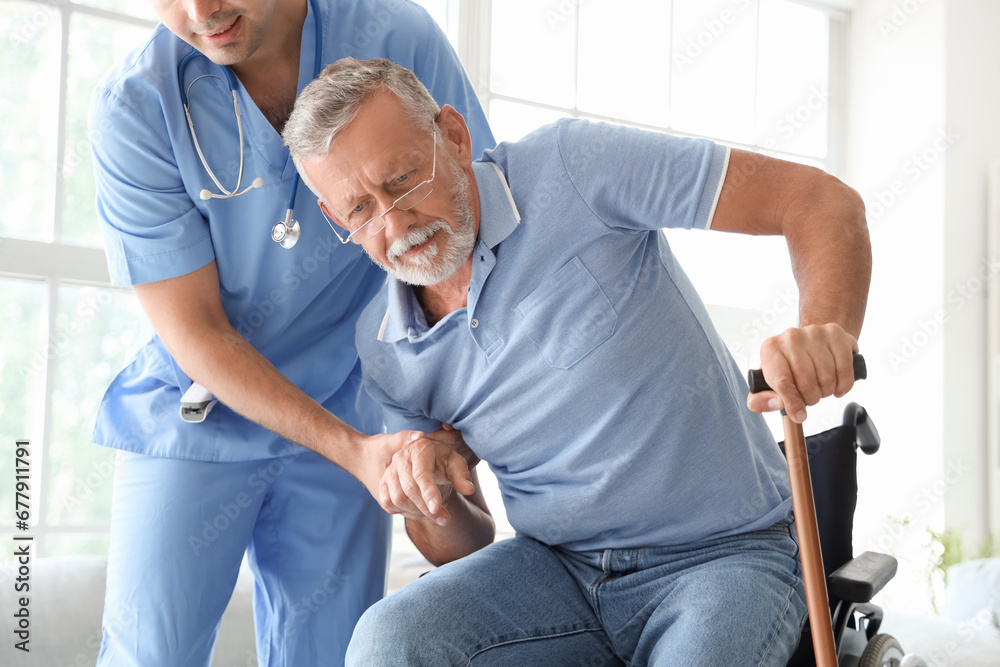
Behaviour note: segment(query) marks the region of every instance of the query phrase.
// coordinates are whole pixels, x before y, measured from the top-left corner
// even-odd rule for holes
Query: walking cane
[[[817,667],[834,667],[838,665],[817,523],[809,465],[802,425],[795,422],[782,409],[783,428],[785,436],[785,453],[789,474],[792,499],[802,565],[810,627]],[[760,370],[751,370],[748,374],[749,393],[756,393],[770,389]],[[864,358],[858,353],[853,354],[854,376],[856,380],[866,379],[867,373]]]

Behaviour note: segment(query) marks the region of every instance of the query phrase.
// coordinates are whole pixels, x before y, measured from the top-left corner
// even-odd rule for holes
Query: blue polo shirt
[[[356,317],[384,283],[384,275],[354,244],[341,245],[321,215],[314,195],[304,186],[298,189],[294,215],[302,227],[298,245],[286,250],[270,240],[271,225],[284,218],[295,168],[280,136],[239,82],[236,91],[242,112],[245,159],[243,188],[260,176],[264,185],[236,198],[200,200],[200,190],[218,191],[198,157],[183,111],[180,87],[189,88],[190,110],[204,156],[225,188],[236,186],[241,148],[231,94],[222,68],[200,55],[192,60],[180,80],[177,65],[193,48],[159,25],[147,41],[111,70],[94,92],[90,121],[97,187],[97,207],[112,279],[119,286],[146,283],[185,275],[215,260],[218,267],[223,308],[233,326],[291,381],[340,418],[366,433],[382,430],[381,410],[361,390],[361,375],[353,342]],[[136,352],[105,393],[92,437],[99,444],[159,456],[215,461],[254,460],[302,450],[220,404],[200,424],[180,420],[180,396],[192,383],[145,321],[135,337]],[[318,17],[310,1],[302,35],[298,91],[313,79],[315,46],[319,39],[322,66],[349,55],[363,60],[384,56],[414,71],[440,104],[450,103],[468,119],[476,150],[493,146],[492,136],[474,91],[446,37],[422,7],[398,0],[340,0],[317,3]]]
[[[694,289],[671,252],[660,227],[708,228],[725,174],[729,151],[710,142],[576,120],[564,120],[539,130],[516,143],[503,143],[473,165],[482,210],[467,305],[429,328],[411,288],[392,279],[359,320],[356,339],[368,392],[385,406],[388,430],[437,428],[442,421],[453,424],[497,476],[509,520],[519,533],[576,550],[682,544],[767,527],[788,514],[791,504],[785,462],[762,417],[746,409],[747,386]]]

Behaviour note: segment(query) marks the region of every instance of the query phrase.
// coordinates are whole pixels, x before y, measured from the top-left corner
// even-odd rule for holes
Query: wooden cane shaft
[[[817,667],[837,667],[837,659],[816,516],[807,453],[801,424],[792,421],[788,416],[784,416],[785,451],[789,472],[791,491],[804,579],[809,619]]]

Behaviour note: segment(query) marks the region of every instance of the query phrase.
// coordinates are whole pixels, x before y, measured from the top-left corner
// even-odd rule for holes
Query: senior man
[[[446,422],[461,430],[470,448],[495,471],[516,538],[492,544],[493,522],[460,457],[425,441],[397,453],[383,479],[382,506],[404,513],[412,540],[433,563],[448,563],[369,609],[354,633],[347,662],[359,665],[582,664],[600,656],[606,665],[784,665],[797,644],[805,609],[785,463],[759,412],[783,406],[800,420],[821,396],[844,393],[852,386],[851,357],[862,322],[870,273],[870,250],[861,200],[850,188],[820,171],[693,139],[566,119],[474,158],[465,122],[452,107],[439,108],[411,73],[384,60],[332,64],[301,96],[283,134],[297,165],[344,240],[359,243],[392,277],[358,321],[356,340],[368,392],[386,407],[388,429],[433,429]],[[786,236],[801,296],[800,326],[763,343],[762,370],[776,391],[754,398],[659,229],[667,226]]]

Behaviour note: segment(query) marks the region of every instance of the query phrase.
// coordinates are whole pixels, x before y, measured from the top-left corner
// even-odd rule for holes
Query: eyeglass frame
[[[430,131],[434,139],[432,153],[432,172],[430,178],[418,184],[395,200],[391,206],[381,213],[374,216],[353,231],[349,233],[346,239],[341,236],[323,206],[320,206],[321,213],[340,242],[345,245],[351,242],[352,238],[377,219],[382,218],[383,226],[374,232],[364,241],[356,244],[360,245],[375,237],[385,229],[385,216],[394,209],[405,210],[410,210],[424,201],[434,192],[433,183],[436,173],[437,126]],[[412,194],[417,190],[427,184],[431,184],[431,188],[424,197],[405,208],[397,206],[399,202]]]

